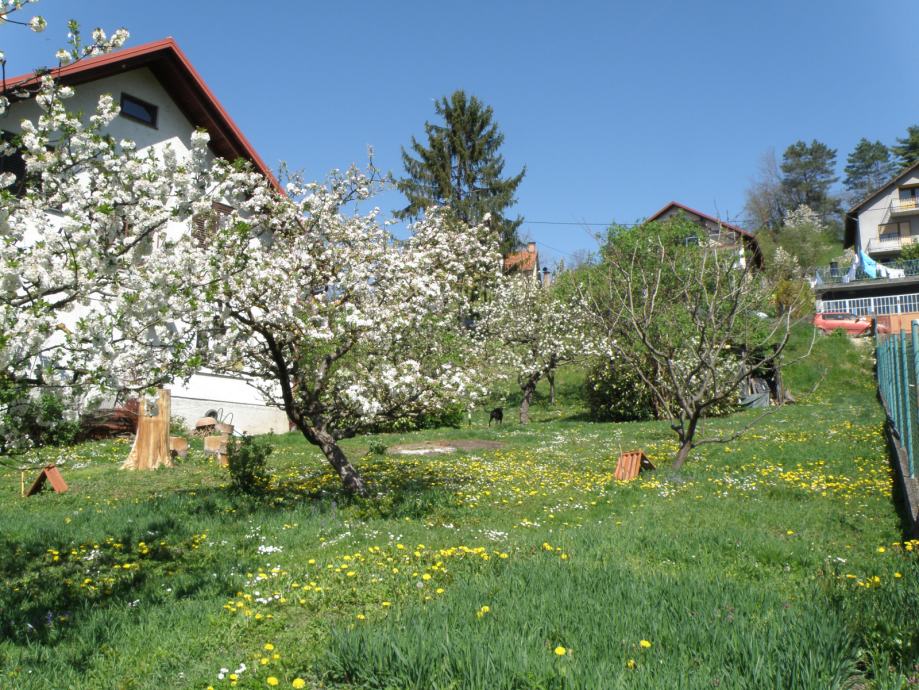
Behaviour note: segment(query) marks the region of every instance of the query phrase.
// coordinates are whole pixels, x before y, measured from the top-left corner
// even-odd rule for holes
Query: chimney
[[[549,287],[552,282],[552,275],[547,267],[544,266],[542,270],[542,280],[541,282],[543,287]]]
[[[535,254],[536,252],[536,243],[534,242],[528,242],[527,247],[527,252],[531,254]]]

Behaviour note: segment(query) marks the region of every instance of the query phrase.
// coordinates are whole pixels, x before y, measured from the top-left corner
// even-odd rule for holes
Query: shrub
[[[0,452],[13,452],[31,447],[51,445],[53,446],[66,445],[74,442],[79,430],[79,422],[73,419],[68,419],[68,412],[62,399],[53,393],[45,391],[35,395],[20,391],[22,395],[8,404],[0,417]]]
[[[592,417],[598,421],[641,421],[655,418],[652,395],[635,371],[627,367],[621,366],[609,359],[604,359],[596,362],[590,369],[584,384],[586,400]]]
[[[267,468],[267,459],[273,449],[269,444],[255,440],[252,436],[245,436],[232,438],[227,442],[227,460],[233,488],[241,493],[250,494],[256,494],[266,490],[270,480]]]
[[[388,447],[382,440],[377,438],[370,439],[368,446],[368,453],[374,455],[384,455],[386,452]]]
[[[898,258],[904,261],[919,259],[919,244],[915,243],[911,243],[903,247]]]
[[[172,415],[170,419],[170,434],[174,436],[182,436],[188,433],[188,425],[186,420],[184,417],[176,415]]]
[[[781,279],[777,282],[774,295],[776,307],[781,314],[791,312],[793,318],[810,317],[814,312],[814,293],[808,282],[801,279],[793,278],[791,279]]]

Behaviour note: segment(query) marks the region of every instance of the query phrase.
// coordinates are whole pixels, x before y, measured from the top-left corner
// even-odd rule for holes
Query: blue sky
[[[582,223],[634,222],[673,199],[742,224],[744,191],[768,148],[780,153],[794,140],[818,138],[838,150],[839,167],[862,135],[889,143],[919,121],[919,92],[912,51],[919,4],[905,0],[866,2],[851,0],[743,2],[736,1],[599,2],[403,1],[288,2],[71,0],[43,0],[29,9],[48,18],[49,29],[41,36],[3,26],[0,31],[11,74],[49,63],[66,36],[66,20],[73,16],[86,28],[126,26],[133,45],[172,35],[267,162],[274,167],[282,160],[312,178],[322,178],[330,168],[365,162],[367,146],[373,144],[377,166],[401,175],[400,147],[422,133],[436,99],[460,87],[491,105],[506,137],[504,152],[509,173],[528,166],[515,210],[527,219],[522,233],[538,242],[544,263],[596,246]],[[399,207],[402,197],[393,191],[379,198],[386,211]],[[576,223],[552,226],[534,221]]]

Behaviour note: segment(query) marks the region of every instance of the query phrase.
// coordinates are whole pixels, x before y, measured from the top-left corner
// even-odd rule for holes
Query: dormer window
[[[122,93],[120,103],[122,116],[136,121],[154,128],[158,127],[157,126],[158,107],[126,93]]]

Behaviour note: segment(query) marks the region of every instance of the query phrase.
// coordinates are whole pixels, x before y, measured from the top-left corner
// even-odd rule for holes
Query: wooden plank
[[[42,489],[46,481],[50,481],[53,490],[57,493],[63,493],[68,490],[68,486],[59,471],[55,465],[49,465],[44,467],[39,475],[26,494],[26,496],[31,496],[39,493]]]

